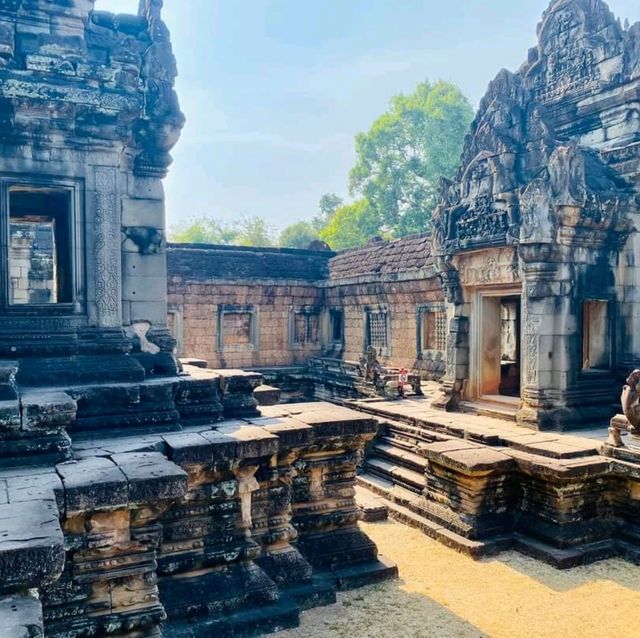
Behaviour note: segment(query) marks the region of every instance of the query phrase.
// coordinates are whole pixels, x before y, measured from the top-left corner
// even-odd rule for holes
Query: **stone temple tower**
[[[0,435],[4,440],[0,456],[46,454],[59,459],[69,452],[66,430],[170,424],[179,420],[169,380],[163,397],[157,379],[172,379],[179,372],[166,322],[165,210],[162,181],[172,160],[169,152],[178,139],[184,120],[173,85],[177,72],[167,29],[161,18],[162,0],[141,0],[138,16],[115,15],[94,10],[94,0],[1,0],[0,7],[0,247],[0,382],[1,386]],[[142,388],[153,378],[155,396]],[[121,383],[140,384],[132,397],[132,388]]]

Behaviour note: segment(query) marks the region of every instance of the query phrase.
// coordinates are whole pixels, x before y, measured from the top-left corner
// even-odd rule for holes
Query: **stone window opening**
[[[333,345],[342,345],[344,338],[344,314],[342,310],[331,309],[330,312],[330,340]]]
[[[293,347],[299,347],[319,344],[320,338],[320,311],[316,309],[294,309],[292,313],[291,336],[291,342]]]
[[[78,270],[76,265],[78,250],[76,238],[77,207],[74,186],[5,184],[3,202],[5,224],[2,230],[5,246],[3,300],[3,307],[8,310],[39,306],[76,311]]]
[[[365,349],[371,347],[375,348],[378,354],[384,356],[388,356],[389,342],[389,317],[387,309],[374,309],[366,311],[365,344]]]
[[[442,352],[446,351],[447,323],[447,316],[445,311],[439,307],[422,307],[418,309],[418,354],[420,355],[432,351],[437,351]]]
[[[256,309],[252,306],[220,305],[218,309],[218,318],[217,325],[218,329],[217,352],[251,352],[259,349],[258,334],[258,319]]]
[[[605,300],[585,300],[583,304],[582,335],[582,351],[583,371],[606,371],[611,369],[611,353],[610,303]]]

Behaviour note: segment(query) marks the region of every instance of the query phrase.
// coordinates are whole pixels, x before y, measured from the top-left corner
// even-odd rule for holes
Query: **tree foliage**
[[[319,234],[311,222],[302,221],[293,224],[284,229],[280,235],[279,246],[290,248],[306,249],[314,241],[319,239]]]
[[[232,222],[221,222],[207,216],[200,216],[191,218],[174,228],[170,234],[170,240],[177,243],[190,243],[213,244],[269,247],[275,244],[273,228],[263,219],[259,217],[246,216]]]
[[[344,203],[343,199],[334,193],[327,193],[321,197],[319,204],[319,214],[314,217],[312,221],[313,227],[318,231],[328,225],[333,215]]]
[[[472,108],[458,87],[450,83],[441,81],[434,84],[422,81],[411,95],[400,94],[392,99],[389,110],[376,120],[368,132],[358,134],[356,138],[357,161],[350,174],[351,193],[361,195],[378,214],[382,224],[397,236],[426,231],[437,202],[437,190],[440,176],[451,177],[454,173],[460,158],[465,135],[473,116]]]
[[[342,206],[335,211],[327,226],[320,231],[320,238],[324,241],[335,251],[362,245],[381,232],[381,223],[376,211],[365,198],[352,203]]]

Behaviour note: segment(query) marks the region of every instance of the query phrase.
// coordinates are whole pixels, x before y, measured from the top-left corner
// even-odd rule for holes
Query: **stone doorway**
[[[478,306],[479,314],[476,333],[477,354],[476,359],[476,399],[509,403],[518,403],[521,392],[521,294],[510,291],[502,291],[490,292],[480,292]]]

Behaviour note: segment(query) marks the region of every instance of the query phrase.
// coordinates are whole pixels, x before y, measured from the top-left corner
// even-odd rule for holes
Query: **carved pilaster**
[[[120,220],[117,203],[117,174],[114,168],[99,167],[95,169],[94,233],[95,295],[95,303],[98,325],[105,328],[122,327],[121,286]]]

